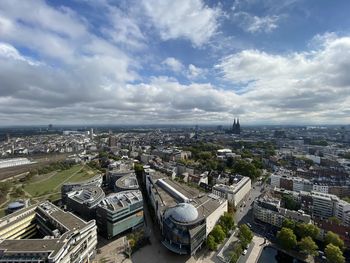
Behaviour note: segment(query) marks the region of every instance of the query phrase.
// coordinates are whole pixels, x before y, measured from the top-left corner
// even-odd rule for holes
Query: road
[[[256,182],[254,183],[253,183],[251,192],[249,197],[245,204],[242,204],[242,207],[239,207],[235,214],[235,221],[236,221],[238,225],[250,223],[251,225],[253,222],[252,206],[255,199],[259,197],[261,193],[262,186],[260,182]]]

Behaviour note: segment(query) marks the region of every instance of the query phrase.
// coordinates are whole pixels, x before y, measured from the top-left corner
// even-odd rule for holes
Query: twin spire
[[[232,127],[232,133],[235,134],[240,134],[241,130],[240,127],[239,118],[234,118],[234,121]]]

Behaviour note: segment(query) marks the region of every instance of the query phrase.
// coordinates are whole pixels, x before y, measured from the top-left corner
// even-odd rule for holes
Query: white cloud
[[[250,33],[263,32],[267,33],[271,32],[277,28],[278,26],[277,22],[280,20],[280,17],[276,15],[271,15],[263,16],[261,17],[250,14],[246,12],[238,12],[233,15],[233,17],[234,21],[245,31]]]
[[[200,46],[208,42],[208,41],[215,33],[218,27],[218,18],[222,10],[211,8],[205,5],[202,0],[180,0],[176,1],[168,0],[143,0],[144,9],[147,15],[151,20],[153,25],[159,32],[162,39],[165,40],[181,38],[190,40],[194,46]]]
[[[178,60],[172,57],[169,57],[165,59],[162,63],[162,64],[167,66],[168,67],[173,71],[177,73],[181,72],[182,71],[184,67],[182,63]]]
[[[225,58],[215,67],[222,72],[225,79],[234,83],[242,85],[246,85],[246,92],[241,96],[252,102],[255,106],[261,110],[261,115],[270,113],[273,117],[292,114],[305,117],[309,122],[312,115],[312,121],[330,118],[326,114],[332,109],[337,108],[338,112],[344,112],[348,111],[350,106],[343,103],[350,98],[350,77],[348,73],[350,69],[350,37],[343,37],[331,40],[328,37],[321,49],[300,53],[293,53],[286,55],[275,55],[255,50],[246,50],[232,55]]]
[[[205,70],[201,68],[194,66],[196,65],[190,64],[188,67],[188,77],[191,79],[193,79],[203,76],[203,75],[205,72]]]
[[[146,39],[138,24],[137,19],[124,11],[121,10],[108,4],[106,4],[107,13],[107,17],[109,21],[108,25],[102,28],[102,32],[115,43],[123,46],[127,49],[134,49],[138,50],[144,48],[145,46]]]

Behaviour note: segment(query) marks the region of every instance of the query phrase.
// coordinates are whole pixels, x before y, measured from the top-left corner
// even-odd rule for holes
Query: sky
[[[0,125],[86,124],[231,124],[234,117],[239,117],[242,125],[249,124],[350,124],[350,1],[346,0],[207,0],[50,0],[0,0]]]

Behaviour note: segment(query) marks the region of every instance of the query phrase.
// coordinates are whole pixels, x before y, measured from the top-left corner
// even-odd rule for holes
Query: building
[[[95,220],[86,222],[71,213],[62,210],[49,202],[43,202],[20,210],[13,213],[0,219],[0,262],[8,263],[27,262],[47,262],[54,263],[83,262],[87,262],[94,257],[97,240],[97,234]]]
[[[237,207],[243,203],[249,195],[251,190],[251,180],[249,177],[237,176],[233,179],[233,185],[215,184],[212,189],[212,193],[225,199],[231,204],[235,207]]]
[[[28,207],[30,203],[30,200],[28,199],[24,200],[19,200],[9,203],[6,210],[6,214],[10,214],[21,209]]]
[[[119,178],[115,183],[114,188],[115,192],[117,192],[129,190],[138,190],[139,188],[138,182],[135,173],[128,173],[122,177]]]
[[[219,219],[227,210],[227,201],[213,194],[207,194],[183,184],[178,183],[168,178],[166,175],[159,172],[152,172],[146,174],[145,180],[147,193],[151,204],[155,212],[156,219],[159,224],[163,238],[162,243],[165,247],[177,254],[195,254],[197,250],[201,247],[209,233],[210,233]]]
[[[231,133],[234,134],[239,134],[241,133],[241,129],[239,121],[239,119],[238,117],[236,121],[236,118],[235,118],[232,126]]]
[[[89,220],[95,218],[96,210],[97,205],[104,199],[105,195],[104,191],[100,187],[96,186],[85,186],[85,187],[66,193],[66,206],[68,211],[71,211],[85,219]]]
[[[313,191],[309,192],[302,191],[298,192],[285,190],[286,189],[275,188],[274,190],[275,194],[281,196],[284,194],[288,194],[292,196],[301,205],[301,209],[306,213],[312,216],[313,220],[326,220],[331,217],[335,217],[339,219],[341,223],[347,226],[350,226],[350,203],[347,202],[334,195],[318,192]]]
[[[269,198],[265,196],[254,201],[253,210],[254,219],[258,220],[265,223],[278,227],[282,227],[283,222],[285,219],[289,219],[293,220],[297,222],[306,223],[311,223],[311,216],[307,214],[302,211],[295,211],[286,209],[281,207],[280,200],[273,198]]]
[[[327,219],[334,216],[336,212],[336,209],[339,198],[333,195],[322,193],[316,192],[312,192],[311,195],[313,202],[313,216],[319,218],[323,219]]]
[[[12,159],[6,159],[0,160],[0,169],[3,168],[13,167],[23,165],[31,164],[36,163],[31,161],[26,158],[14,158]]]
[[[108,185],[110,189],[114,190],[116,185],[117,180],[123,177],[128,176],[135,176],[135,174],[134,170],[128,169],[121,169],[117,168],[111,170],[106,173],[106,182]]]
[[[76,182],[72,182],[64,183],[61,187],[61,191],[62,201],[65,202],[66,198],[66,194],[74,190],[81,189],[85,187],[94,186],[100,187],[102,186],[103,178],[102,174],[99,174],[87,180],[83,181]]]
[[[138,190],[134,190],[130,191],[123,191],[118,193],[114,193],[107,196],[102,201],[98,206],[96,212],[96,219],[99,232],[104,236],[109,239],[125,231],[134,229],[143,225],[144,220],[143,211],[143,202],[142,193]]]

